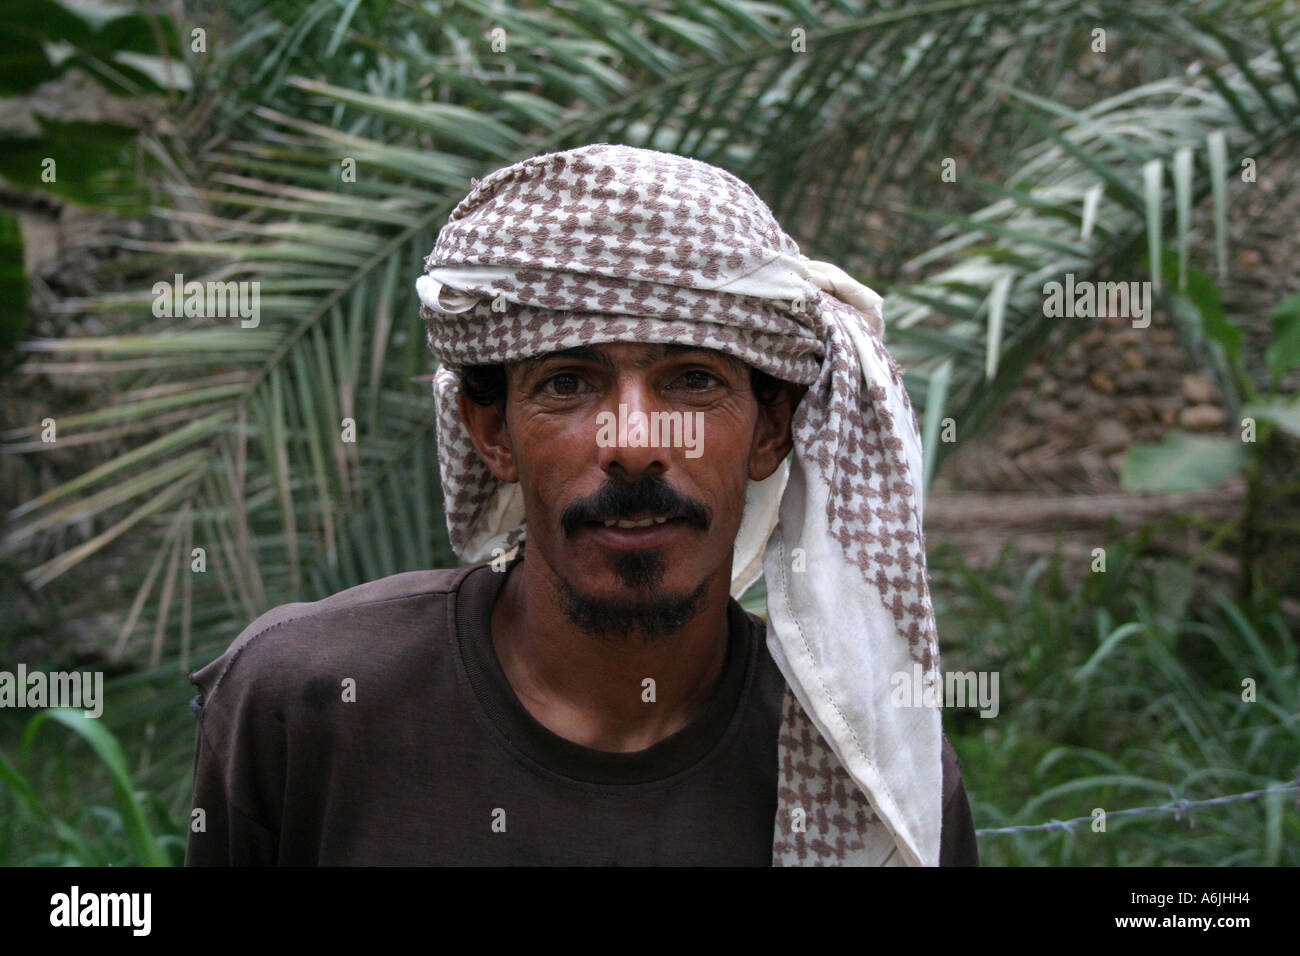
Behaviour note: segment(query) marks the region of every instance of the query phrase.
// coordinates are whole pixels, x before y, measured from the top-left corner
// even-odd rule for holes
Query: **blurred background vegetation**
[[[595,142],[622,142],[690,155],[727,168],[753,185],[808,255],[837,263],[886,295],[888,342],[905,370],[927,445],[927,534],[945,670],[998,670],[1002,702],[996,720],[967,709],[944,714],[982,829],[1253,790],[1293,780],[1300,766],[1297,648],[1300,517],[1300,233],[1300,10],[1289,0],[947,0],[943,2],[685,0],[245,0],[108,4],[7,0],[0,15],[0,378],[4,396],[0,668],[95,669],[108,673],[104,718],[0,709],[0,863],[169,864],[183,860],[194,736],[186,674],[218,654],[261,611],[395,572],[454,564],[440,508],[429,356],[412,286],[441,224],[475,177],[530,155]],[[1281,794],[1195,813],[1113,819],[1106,832],[989,834],[980,843],[992,864],[1295,864],[1300,856],[1295,794]],[[154,316],[152,286],[173,277],[261,282],[261,324],[245,330],[236,319]],[[1076,280],[1157,282],[1151,327],[1135,329],[1127,315],[1068,320],[1044,316],[1044,282]],[[357,443],[339,442],[342,418],[357,421]],[[42,441],[43,419],[56,419],[57,442]],[[761,581],[743,603],[762,612]]]

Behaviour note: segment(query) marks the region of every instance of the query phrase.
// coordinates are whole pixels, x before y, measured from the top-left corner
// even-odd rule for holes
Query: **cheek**
[[[575,413],[561,414],[533,407],[519,410],[513,422],[513,431],[517,441],[531,452],[539,455],[555,457],[554,446],[561,444],[570,447],[576,443],[593,441],[595,429],[594,423],[587,421],[587,416]]]
[[[743,409],[725,408],[706,415],[704,420],[703,443],[706,457],[711,453],[718,456],[714,466],[730,468],[730,463],[736,463],[744,470],[752,448],[756,420],[752,414],[746,414]]]
[[[559,507],[565,496],[564,489],[578,481],[584,469],[591,469],[590,459],[595,443],[595,426],[577,416],[569,417],[535,413],[521,415],[514,424],[513,435],[517,467],[521,482],[535,500],[531,504],[544,511]]]
[[[686,461],[697,488],[707,489],[715,509],[738,516],[743,513],[748,485],[749,460],[753,444],[754,418],[742,409],[720,409],[705,416],[701,458]]]

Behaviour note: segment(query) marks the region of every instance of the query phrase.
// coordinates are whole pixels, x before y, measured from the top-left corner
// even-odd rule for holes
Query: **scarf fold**
[[[938,685],[937,639],[927,583],[921,508],[921,442],[901,373],[883,346],[882,298],[833,265],[805,258],[752,189],[732,174],[700,161],[647,149],[597,144],[528,159],[485,176],[454,209],[416,283],[432,349],[442,364],[434,378],[440,465],[450,541],[461,560],[472,562],[517,555],[526,535],[521,488],[498,482],[475,452],[456,405],[463,366],[508,362],[578,345],[619,342],[690,343],[729,354],[777,378],[808,388],[792,420],[794,451],[768,480],[750,482],[733,564],[731,594],[738,599],[761,574],[767,583],[767,644],[787,683],[779,742],[778,810],[774,829],[773,865],[938,865],[941,813],[940,712],[910,694],[912,707],[896,705],[898,681]]]

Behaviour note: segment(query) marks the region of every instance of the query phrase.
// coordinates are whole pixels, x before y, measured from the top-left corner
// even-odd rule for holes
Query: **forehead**
[[[643,368],[673,357],[684,356],[707,360],[721,361],[739,368],[745,365],[740,359],[723,352],[691,344],[673,343],[605,343],[594,345],[583,345],[547,353],[521,360],[514,364],[524,371],[555,360],[572,360],[589,362],[614,368]]]

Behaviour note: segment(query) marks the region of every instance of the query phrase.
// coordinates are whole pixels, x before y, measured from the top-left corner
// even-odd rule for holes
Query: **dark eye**
[[[711,387],[712,383],[721,383],[721,379],[714,375],[699,369],[695,369],[687,372],[682,376],[683,380],[688,380],[688,386],[697,389],[707,388]]]
[[[577,375],[567,372],[554,375],[544,381],[543,386],[556,383],[556,394],[561,395],[573,395],[577,393],[577,386],[580,381]],[[566,382],[572,383],[574,390],[569,390],[557,383]]]

